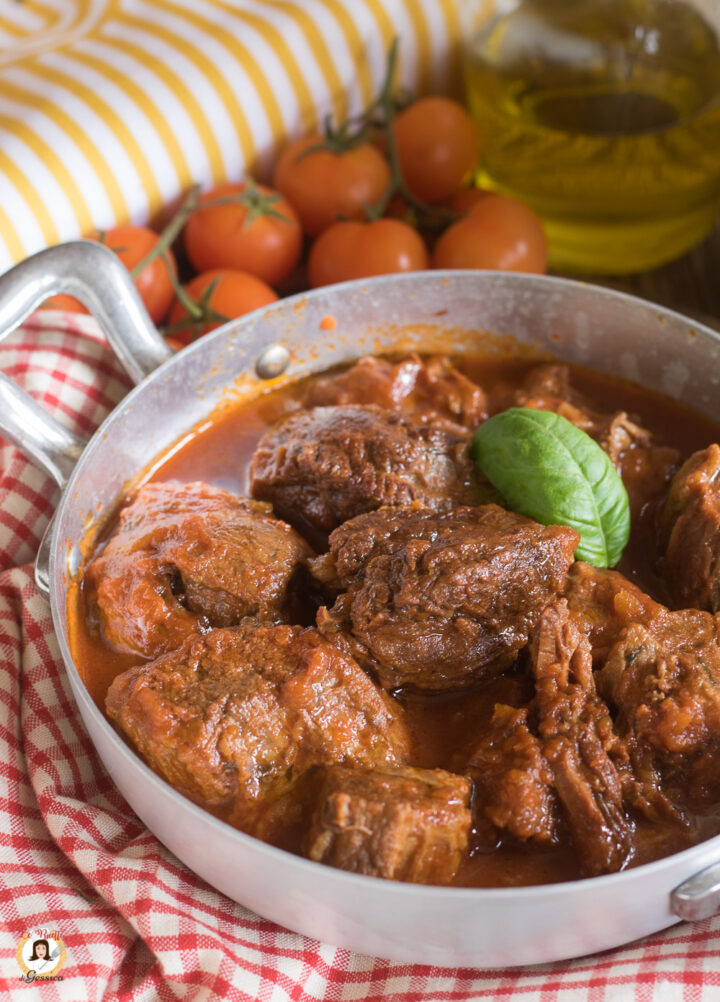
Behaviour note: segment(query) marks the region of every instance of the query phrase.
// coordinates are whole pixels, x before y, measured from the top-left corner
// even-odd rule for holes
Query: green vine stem
[[[169,337],[187,328],[189,319],[192,332],[192,340],[198,339],[205,325],[209,323],[227,323],[229,318],[213,309],[209,303],[220,279],[216,277],[201,294],[199,301],[193,300],[182,286],[179,286],[179,293],[177,298],[188,311],[190,318],[183,318],[168,326],[163,329],[163,336]]]
[[[385,146],[385,151],[391,171],[391,179],[387,188],[376,202],[364,207],[367,220],[373,221],[383,216],[393,197],[399,194],[416,217],[418,224],[428,229],[440,229],[455,221],[458,217],[448,209],[432,205],[417,198],[408,188],[402,173],[394,132],[394,121],[396,114],[408,104],[407,95],[397,96],[394,85],[398,56],[399,41],[396,36],[389,47],[385,75],[378,97],[362,112],[349,118],[338,126],[333,126],[331,117],[327,116],[324,123],[324,139],[305,148],[296,160],[300,161],[314,152],[325,150],[338,155],[369,141],[373,133],[381,132]]]
[[[364,207],[368,219],[375,220],[383,216],[392,198],[398,194],[416,214],[418,224],[430,228],[443,228],[457,219],[456,215],[446,208],[432,205],[417,198],[409,189],[402,173],[394,130],[394,121],[398,108],[398,103],[393,94],[393,84],[397,62],[398,46],[398,38],[395,36],[389,50],[386,74],[382,87],[378,96],[366,113],[372,120],[371,124],[380,129],[384,138],[386,155],[391,169],[391,181],[386,190],[375,204]],[[380,113],[378,119],[371,118],[376,111]]]
[[[188,312],[194,324],[201,325],[218,320],[223,321],[227,319],[209,308],[206,295],[198,303],[190,297],[178,279],[168,252],[194,211],[200,208],[212,208],[228,204],[241,204],[246,210],[246,218],[242,226],[248,227],[259,217],[265,215],[289,222],[289,218],[273,207],[282,197],[274,193],[263,193],[252,178],[247,177],[242,191],[199,202],[200,186],[195,184],[190,188],[178,209],[160,234],[158,241],[143,259],[131,269],[131,275],[134,279],[157,258],[162,258],[166,265],[176,298]],[[180,325],[171,325],[179,329]],[[170,327],[164,333],[170,333]]]
[[[198,204],[199,185],[193,185],[188,191],[179,208],[160,234],[158,242],[138,264],[134,266],[130,273],[135,279],[157,257],[164,256],[164,260],[169,264],[167,252],[181,231],[187,220]],[[172,277],[175,269],[169,268]]]

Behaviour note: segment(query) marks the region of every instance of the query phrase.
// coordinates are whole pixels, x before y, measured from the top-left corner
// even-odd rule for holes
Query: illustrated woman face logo
[[[28,932],[18,942],[16,953],[16,960],[25,980],[29,983],[36,979],[43,980],[63,980],[59,974],[66,962],[66,947],[55,931],[46,931],[40,928],[36,933]]]
[[[32,961],[46,959],[49,957],[49,946],[47,940],[41,939],[33,941],[33,948],[32,953],[29,959]]]
[[[46,933],[44,929],[40,929],[38,938],[34,939],[32,933],[26,933],[18,944],[16,956],[19,968],[25,976],[25,981],[31,982],[36,978],[57,980],[58,972],[64,967],[66,958],[65,944],[52,933]]]

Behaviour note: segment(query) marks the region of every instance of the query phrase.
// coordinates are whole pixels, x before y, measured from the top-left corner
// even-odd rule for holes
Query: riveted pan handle
[[[127,269],[112,251],[96,242],[75,241],[44,250],[25,260],[0,277],[0,339],[6,336],[46,299],[58,293],[67,293],[79,299],[96,319],[124,369],[137,384],[173,354],[150,320]],[[6,376],[0,373],[0,433],[14,444],[64,488],[72,470],[84,447],[84,441],[62,425]],[[36,560],[36,580],[43,591],[47,592],[47,567],[49,526]]]
[[[5,337],[47,298],[58,293],[67,293],[81,300],[98,322],[123,367],[134,382],[139,382],[173,354],[150,320],[127,269],[113,252],[99,243],[88,241],[75,241],[44,250],[25,260],[0,277],[0,338]],[[63,488],[84,446],[81,440],[53,418],[29,396],[0,373],[0,433],[15,444]]]
[[[23,452],[38,466],[51,476],[60,487],[64,487],[85,445],[84,441],[49,415],[41,406],[4,374],[0,373],[0,432]]]
[[[67,293],[79,299],[96,319],[121,363],[133,382],[138,383],[172,355],[172,351],[165,343],[150,319],[128,271],[113,252],[99,243],[88,241],[74,241],[44,250],[25,260],[0,277],[0,337],[5,336],[16,327],[37,307],[48,298],[59,293]]]
[[[671,905],[673,912],[683,919],[690,921],[695,921],[711,917],[720,911],[720,863],[716,863],[696,874],[677,887],[671,894]]]

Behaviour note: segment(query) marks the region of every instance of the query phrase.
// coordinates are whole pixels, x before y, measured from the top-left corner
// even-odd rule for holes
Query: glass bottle
[[[683,0],[525,0],[500,13],[476,32],[468,44],[465,72],[469,104],[481,132],[484,150],[477,182],[528,202],[542,217],[550,242],[552,266],[563,271],[620,274],[646,270],[682,254],[710,231],[720,206],[720,2],[706,2],[707,11],[717,10],[718,24],[712,25],[697,6]]]

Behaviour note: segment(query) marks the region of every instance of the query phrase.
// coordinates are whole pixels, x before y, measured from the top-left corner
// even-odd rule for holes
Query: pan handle
[[[138,383],[174,354],[152,323],[127,269],[111,250],[99,243],[83,240],[70,242],[43,250],[23,261],[0,277],[0,338],[6,336],[46,299],[58,293],[67,293],[79,299],[96,319],[123,367],[134,383]]]
[[[671,907],[674,913],[684,920],[695,921],[711,917],[720,911],[720,863],[715,863],[686,880],[671,893]]]
[[[0,277],[0,339],[8,335],[38,306],[55,293],[67,293],[80,299],[98,321],[116,355],[133,382],[139,382],[173,354],[150,320],[127,269],[110,249],[93,241],[74,241],[44,250],[25,260]],[[7,376],[0,374],[0,432],[46,472],[63,488],[83,448],[84,442],[49,415],[26,393],[15,386]]]
[[[4,374],[0,372],[0,432],[57,483],[60,488],[64,487],[85,445],[84,440],[58,422],[38,403]]]
[[[0,277],[0,339],[6,336],[46,299],[58,293],[67,293],[79,299],[94,316],[123,367],[133,382],[138,383],[173,355],[150,319],[127,269],[109,248],[93,241],[74,241],[44,250],[23,261]],[[84,447],[84,441],[56,420],[5,375],[0,372],[0,433],[19,448],[63,489]],[[49,588],[49,559],[52,521],[48,526],[37,556],[35,574],[38,585],[47,596]]]

